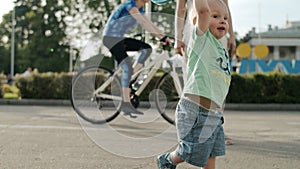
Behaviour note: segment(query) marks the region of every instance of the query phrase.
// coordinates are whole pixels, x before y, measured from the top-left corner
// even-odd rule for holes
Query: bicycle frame
[[[150,70],[147,77],[141,85],[135,92],[135,95],[140,96],[141,92],[142,93],[149,83],[154,76],[157,71],[162,65],[164,61],[169,59],[169,54],[165,51],[164,51],[160,54],[155,56],[153,60],[150,60],[150,56],[149,58],[150,62],[142,68],[133,74],[131,80],[135,79],[142,71],[146,70]],[[110,78],[103,84],[97,89],[93,92],[94,96],[99,97],[106,99],[110,99],[117,100],[121,101],[123,99],[119,96],[115,96],[109,95],[102,93],[108,86],[110,84],[111,84],[115,76],[119,74],[122,70],[119,67]],[[171,69],[169,72],[173,79],[175,84],[176,89],[179,95],[183,94],[182,93],[182,87],[180,83],[180,79],[177,73],[171,63],[168,62]]]
[[[133,75],[133,79],[137,77],[140,73],[141,72],[145,70],[150,70],[147,77],[140,87],[136,90],[135,94],[138,96],[140,96],[140,95],[144,90],[154,76],[157,71],[161,66],[165,59],[166,61],[169,57],[166,51],[163,51],[163,53],[159,55],[158,55],[153,59],[155,60],[150,61],[149,64],[142,68]]]

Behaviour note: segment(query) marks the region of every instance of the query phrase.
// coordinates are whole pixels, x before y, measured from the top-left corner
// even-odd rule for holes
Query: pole
[[[147,3],[146,4],[145,11],[146,9],[146,14],[151,21],[151,1],[150,1]],[[151,32],[145,34],[145,42],[148,43],[150,42],[150,33]]]
[[[14,77],[14,65],[15,49],[15,7],[13,8],[12,17],[12,24],[11,39],[11,68],[10,73],[11,77]]]
[[[69,72],[72,72],[73,68],[73,49],[70,45],[69,58]]]
[[[146,14],[151,21],[151,1],[150,1],[147,3],[146,4],[145,8]],[[150,32],[147,33],[145,30],[146,34],[145,32],[145,43],[148,43],[149,45],[150,41]],[[146,65],[149,64],[150,59],[147,59],[145,62]]]

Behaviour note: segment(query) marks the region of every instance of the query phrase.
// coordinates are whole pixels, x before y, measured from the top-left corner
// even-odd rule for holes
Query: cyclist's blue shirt
[[[134,7],[136,7],[136,3],[135,0],[129,0],[119,5],[117,9],[113,11],[113,12],[109,18],[103,33],[104,36],[123,37],[128,31],[138,24],[137,20],[130,15],[129,10]],[[145,12],[143,8],[139,8],[140,13],[142,14],[146,13]]]

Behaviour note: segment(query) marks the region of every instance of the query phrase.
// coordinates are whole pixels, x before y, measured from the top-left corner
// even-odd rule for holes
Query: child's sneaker
[[[167,159],[167,158],[169,155],[169,153],[165,153],[163,154],[158,156],[157,159],[157,164],[159,169],[176,169],[176,165],[171,164]]]

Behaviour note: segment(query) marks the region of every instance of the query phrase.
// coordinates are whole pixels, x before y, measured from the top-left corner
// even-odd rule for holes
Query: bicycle
[[[102,66],[92,66],[80,70],[74,77],[72,82],[71,101],[73,108],[80,117],[89,122],[95,124],[100,124],[112,121],[114,119],[120,114],[120,109],[122,98],[122,89],[119,77],[121,72],[121,68],[116,69],[116,71],[111,70]],[[175,115],[174,115],[177,104],[182,92],[183,85],[183,81],[180,69],[169,56],[168,52],[163,48],[162,53],[156,56],[151,61],[151,56],[148,58],[149,62],[145,62],[145,66],[135,73],[132,76],[130,88],[131,88],[131,102],[136,109],[140,104],[139,97],[154,76],[162,67],[163,63],[168,68],[164,74],[160,78],[155,85],[154,98],[156,108],[163,118],[168,122],[174,125]],[[95,111],[94,111],[96,107],[101,113]]]

